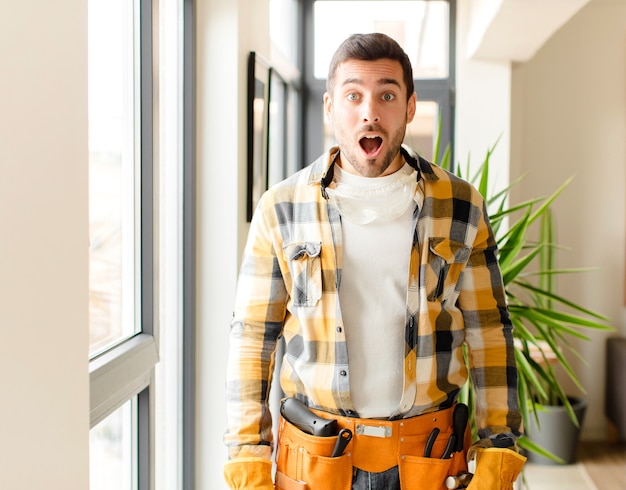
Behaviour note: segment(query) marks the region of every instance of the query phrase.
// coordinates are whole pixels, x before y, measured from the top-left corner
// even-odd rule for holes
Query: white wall
[[[620,0],[592,0],[549,40],[530,61],[515,66],[513,72],[513,138],[511,152],[511,178],[528,174],[519,192],[514,194],[515,201],[553,192],[568,176],[575,175],[575,180],[554,205],[558,227],[558,241],[570,248],[558,255],[558,265],[563,268],[594,266],[597,271],[563,277],[559,281],[557,290],[560,294],[612,318],[616,327],[624,334],[624,293],[626,146],[626,4]],[[594,333],[592,342],[576,343],[588,365],[574,359],[575,369],[587,391],[590,405],[585,421],[583,437],[591,439],[606,437],[604,411],[604,342],[606,334]]]
[[[197,268],[197,295],[196,342],[197,374],[196,489],[201,490],[226,489],[222,474],[222,467],[228,454],[222,440],[226,426],[224,386],[229,327],[232,313],[239,260],[247,231],[245,202],[246,176],[246,80],[248,51],[254,50],[269,57],[269,21],[267,0],[198,0],[196,4],[197,36],[197,133],[197,156],[196,163],[197,185]]]
[[[470,58],[470,39],[477,13],[473,10],[473,2],[459,1],[457,5],[457,61],[455,141],[455,158],[464,171],[469,158],[472,168],[482,164],[487,151],[497,142],[496,148],[490,162],[490,189],[502,189],[509,183],[509,165],[511,130],[510,124],[511,112],[511,63],[507,61],[481,61]]]
[[[0,57],[2,64],[0,79],[0,394],[0,488],[15,490],[85,490],[88,486],[89,379],[88,372],[88,198],[86,2],[77,0],[34,0],[26,2],[1,2],[0,7]]]

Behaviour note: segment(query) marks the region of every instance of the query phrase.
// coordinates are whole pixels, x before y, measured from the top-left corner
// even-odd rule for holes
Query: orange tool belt
[[[279,423],[276,486],[276,490],[350,490],[352,485],[353,469],[357,468],[369,472],[382,472],[398,465],[402,490],[446,490],[445,481],[447,477],[467,471],[466,452],[471,442],[469,427],[465,430],[463,451],[453,453],[447,459],[441,459],[452,432],[452,416],[454,407],[430,413],[407,419],[394,420],[362,419],[337,416],[316,410],[311,410],[321,417],[337,420],[338,429],[348,428],[352,433],[352,438],[340,456],[330,457],[339,436],[329,437],[320,437],[307,434],[281,417]],[[425,457],[426,442],[436,428],[438,432],[429,457]]]

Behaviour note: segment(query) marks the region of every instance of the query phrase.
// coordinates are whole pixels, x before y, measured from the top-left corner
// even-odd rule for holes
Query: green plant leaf
[[[545,391],[543,386],[540,382],[535,373],[536,373],[535,369],[529,362],[525,355],[520,351],[516,349],[515,353],[518,370],[520,377],[524,379],[524,381],[531,385],[539,394],[543,398],[547,397],[547,393]]]
[[[490,220],[497,220],[503,217],[507,217],[512,214],[525,208],[530,209],[536,204],[542,201],[541,197],[532,200],[526,201],[511,207],[499,211],[490,215]]]
[[[528,437],[524,436],[518,439],[517,443],[520,447],[524,449],[545,457],[554,461],[560,464],[564,464],[565,462],[562,458],[550,452],[531,441]]]
[[[521,283],[519,284],[523,287],[539,295],[545,296],[560,303],[580,312],[601,320],[605,322],[610,322],[611,319],[571,301],[564,298],[549,291],[536,287],[527,282]],[[615,330],[612,326],[597,324],[592,328],[597,328],[611,330]],[[543,274],[549,274],[551,271],[544,271]],[[552,271],[554,273],[560,273],[560,271]]]
[[[508,284],[521,274],[524,269],[534,260],[536,256],[540,254],[542,247],[536,247],[528,254],[524,256],[512,263],[507,265],[502,271],[504,282],[506,284]],[[511,258],[516,256],[512,253]]]
[[[447,170],[449,170],[449,161],[447,162],[447,166],[442,163],[439,157],[441,141],[442,117],[441,111],[438,116],[438,121],[437,132],[435,136],[435,141],[433,147],[433,163],[438,165]]]
[[[565,189],[569,185],[573,179],[573,177],[569,177],[552,195],[545,199],[541,206],[531,215],[530,220],[531,224],[533,222],[546,211],[553,202]]]
[[[613,327],[575,315],[566,313],[551,309],[538,308],[536,306],[533,311],[542,322],[549,322],[554,325],[555,328],[562,328],[562,324],[564,323],[587,327],[588,328],[608,331],[613,330]]]

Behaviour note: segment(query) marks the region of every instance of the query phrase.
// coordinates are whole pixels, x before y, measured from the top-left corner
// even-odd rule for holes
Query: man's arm
[[[274,366],[274,357],[277,341],[282,331],[287,296],[271,235],[271,229],[261,212],[257,212],[252,221],[239,275],[233,320],[231,326],[226,390],[228,427],[223,440],[228,447],[230,460],[225,467],[225,476],[231,488],[247,488],[252,477],[260,471],[262,481],[271,483],[271,459],[273,437],[271,416],[269,411],[268,398]]]
[[[471,378],[476,398],[476,421],[480,437],[490,439],[502,433],[511,433],[515,436],[519,436],[521,429],[521,415],[519,409],[517,386],[517,371],[513,341],[512,325],[509,317],[503,281],[497,258],[497,245],[488,218],[486,207],[482,202],[483,213],[478,225],[478,229],[473,249],[464,273],[463,288],[459,297],[459,305],[463,312],[465,325],[465,335],[468,351]]]
[[[459,297],[460,305],[463,311],[470,372],[476,400],[476,420],[479,438],[468,450],[467,459],[475,463],[474,475],[467,490],[479,490],[486,488],[497,490],[511,490],[523,467],[526,458],[517,453],[516,440],[521,434],[522,427],[517,388],[517,371],[513,340],[512,324],[509,317],[503,280],[497,258],[497,246],[488,218],[486,206],[483,202],[476,238],[466,269],[463,282],[466,286]]]

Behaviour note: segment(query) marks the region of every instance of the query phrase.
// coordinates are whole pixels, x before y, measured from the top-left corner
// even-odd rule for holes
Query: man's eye
[[[391,101],[395,99],[395,95],[390,93],[387,93],[383,95],[382,99],[385,101]]]
[[[347,95],[347,99],[350,101],[354,101],[358,100],[358,95],[354,93],[351,93]]]

